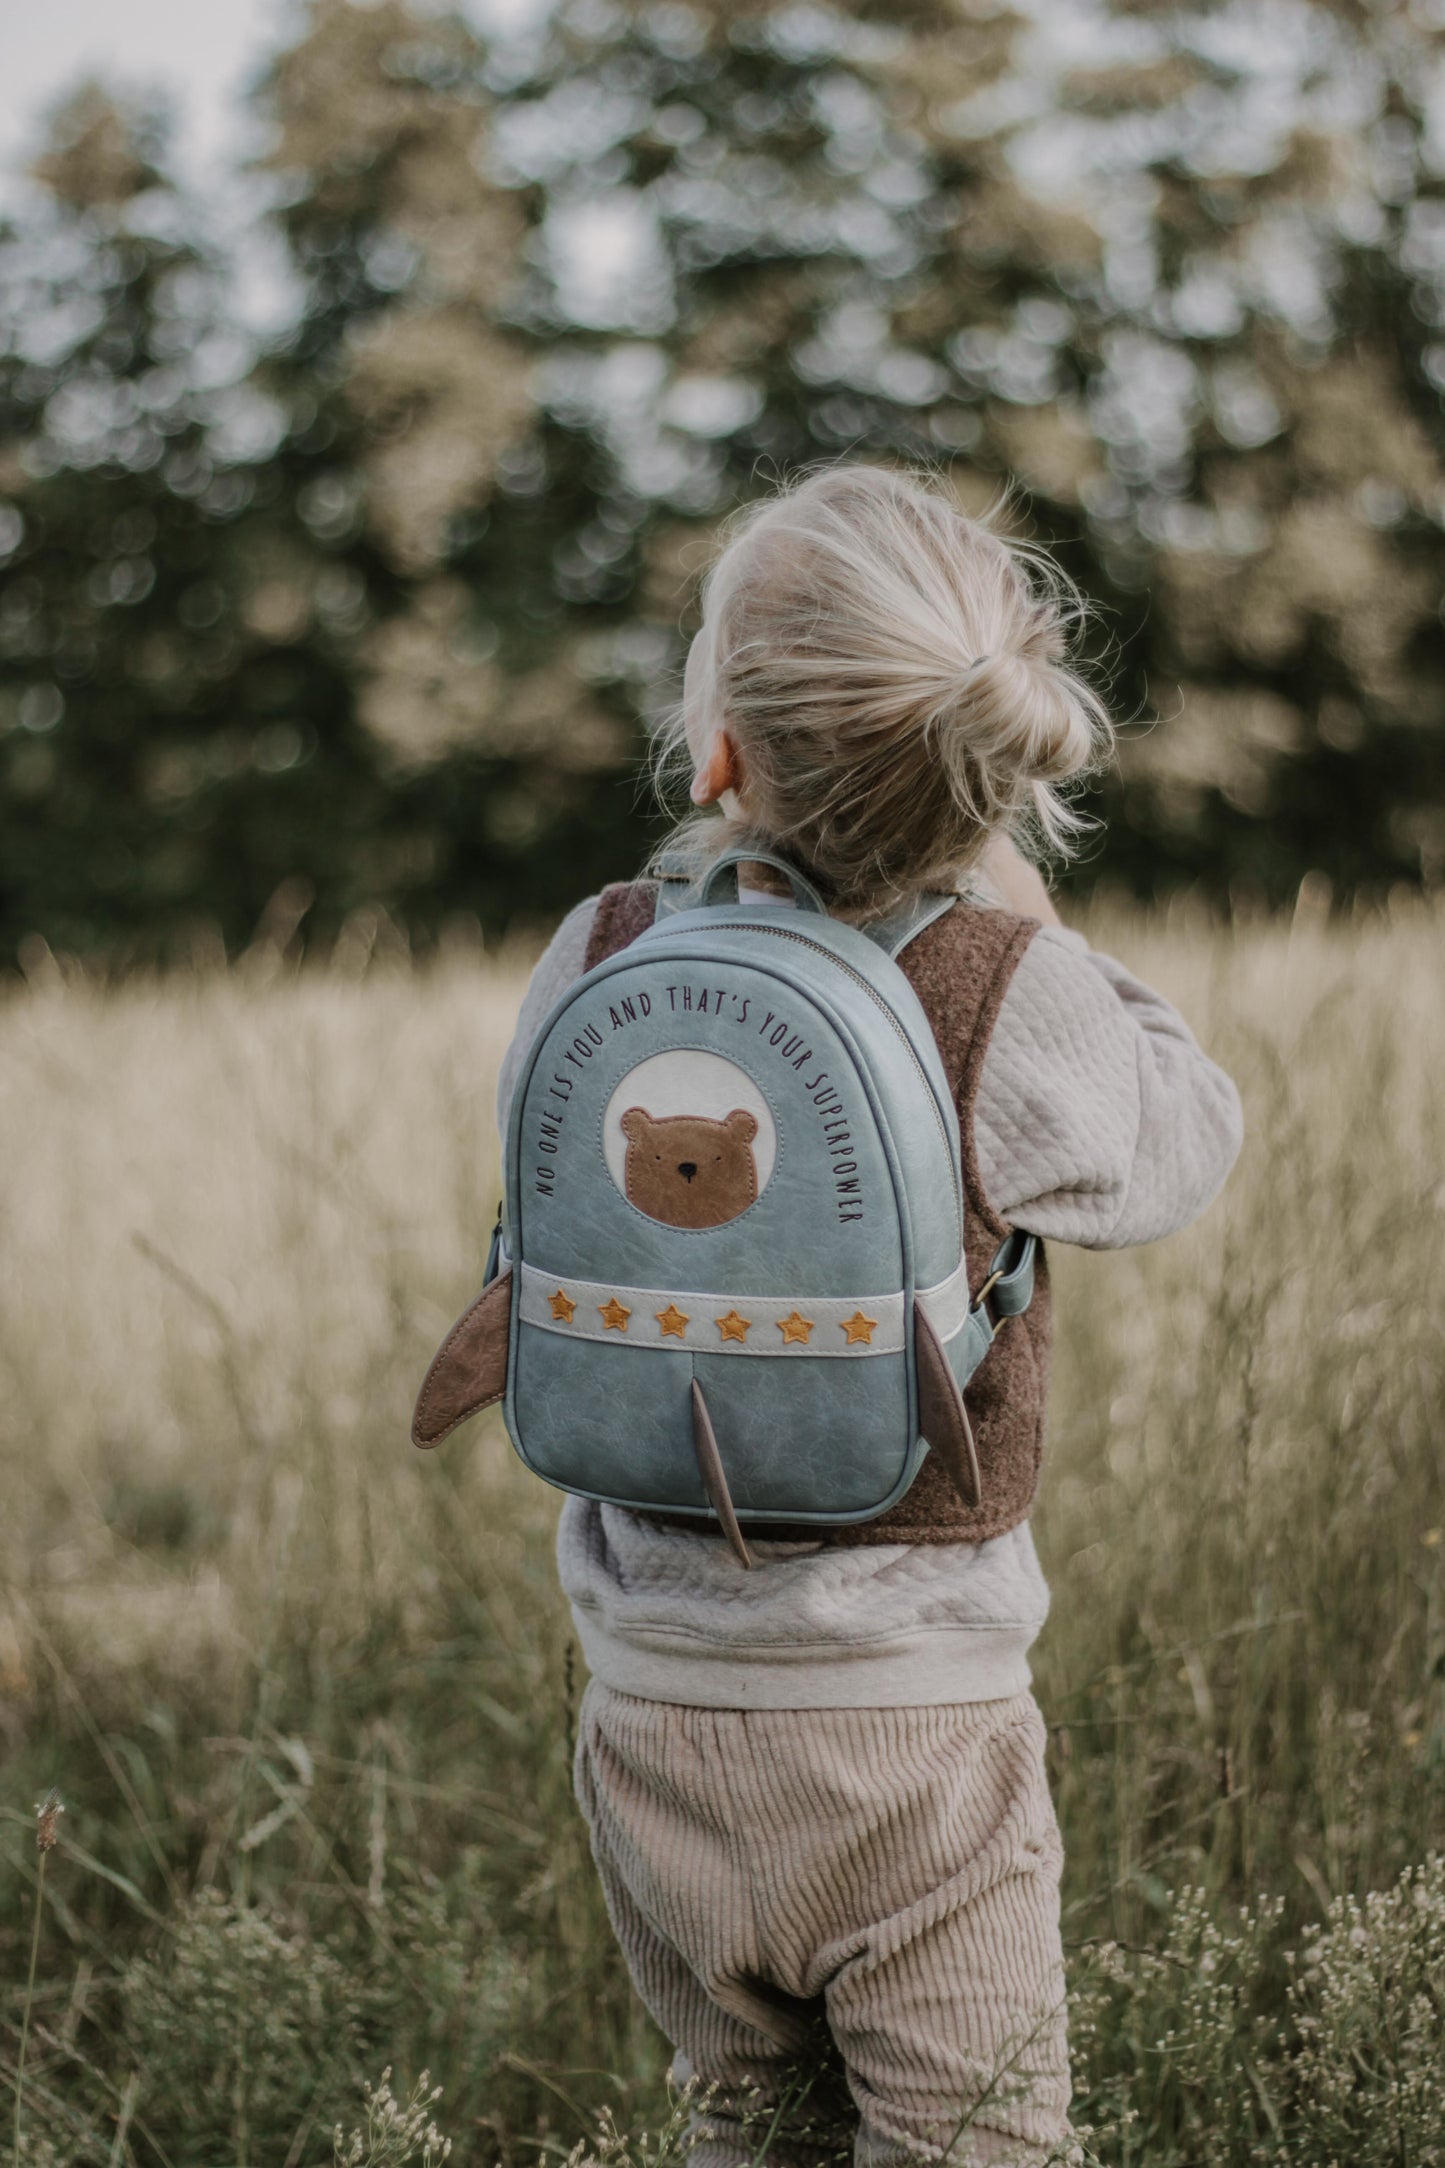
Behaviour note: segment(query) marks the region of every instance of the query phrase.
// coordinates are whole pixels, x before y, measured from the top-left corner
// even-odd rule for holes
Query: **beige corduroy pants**
[[[612,1921],[640,1997],[678,2051],[678,2068],[717,2088],[693,2168],[739,2168],[755,2160],[813,2168],[838,2157],[817,2135],[813,2081],[820,2039],[840,2060],[856,2118],[853,2157],[859,2168],[897,2168],[913,2162],[1042,2163],[1065,2149],[1070,2095],[1058,1898],[1061,1845],[1043,1768],[1044,1722],[1031,1694],[983,1703],[892,1709],[717,1711],[633,1698],[592,1682],[583,1701],[575,1778]]]

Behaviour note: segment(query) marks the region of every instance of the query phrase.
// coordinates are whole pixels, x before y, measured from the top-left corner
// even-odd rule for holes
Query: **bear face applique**
[[[757,1197],[757,1176],[752,1144],[759,1125],[753,1113],[737,1107],[720,1120],[686,1115],[655,1118],[636,1105],[621,1114],[621,1129],[627,1141],[624,1191],[629,1201],[651,1218],[678,1228],[706,1228],[722,1225],[745,1211]]]

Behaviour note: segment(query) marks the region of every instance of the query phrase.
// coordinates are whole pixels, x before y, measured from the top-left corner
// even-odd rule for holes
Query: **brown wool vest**
[[[964,1396],[975,1434],[981,1481],[980,1503],[966,1507],[934,1452],[929,1451],[912,1486],[898,1503],[873,1521],[830,1529],[749,1524],[749,1535],[792,1536],[836,1544],[976,1542],[997,1536],[1027,1518],[1036,1489],[1043,1445],[1050,1331],[1048,1271],[1040,1245],[1033,1302],[1024,1316],[1006,1321]],[[1009,1227],[991,1208],[982,1190],[975,1147],[973,1112],[987,1044],[1006,988],[1038,922],[961,901],[914,938],[898,957],[934,1031],[955,1101],[961,1133],[966,1200],[965,1243],[970,1285],[978,1288]],[[658,884],[642,881],[611,886],[600,897],[586,952],[587,970],[624,948],[653,923]]]

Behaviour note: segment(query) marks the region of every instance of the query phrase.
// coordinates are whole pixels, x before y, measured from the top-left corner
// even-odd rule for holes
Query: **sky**
[[[186,179],[212,181],[246,139],[242,96],[245,86],[302,15],[301,0],[0,0],[0,190],[8,193],[36,141],[45,109],[82,78],[96,73],[129,86],[159,87],[168,93],[176,118],[176,162]],[[480,21],[514,21],[531,13],[537,0],[476,0],[464,10]]]
[[[0,79],[6,87],[0,110],[0,173],[9,188],[38,136],[44,110],[80,79],[96,73],[126,85],[163,88],[177,113],[177,157],[186,174],[208,178],[242,140],[241,90],[295,15],[291,0],[93,0],[12,0],[0,10]]]

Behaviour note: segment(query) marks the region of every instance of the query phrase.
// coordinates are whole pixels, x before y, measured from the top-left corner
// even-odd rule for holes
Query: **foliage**
[[[1383,1891],[1337,1898],[1296,1948],[1283,1946],[1279,1900],[1217,1920],[1203,1891],[1186,1889],[1172,1897],[1163,1938],[1155,1950],[1096,1947],[1077,1971],[1070,2006],[1078,2080],[1075,2115],[1110,2164],[1149,2163],[1169,2168],[1232,2168],[1236,2163],[1355,2162],[1366,2168],[1431,2168],[1445,2159],[1445,2037],[1441,2023],[1442,1937],[1445,1933],[1445,1862],[1437,1854]],[[1280,1977],[1293,1975],[1280,2005]]]
[[[135,1959],[122,1977],[120,1992],[126,2046],[134,2065],[163,2078],[173,2138],[189,2157],[220,2159],[232,2142],[264,2159],[284,2158],[297,2127],[298,2103],[313,2121],[337,2100],[359,2092],[365,2067],[362,1982],[324,1942],[288,1933],[259,1909],[204,1891],[173,1920],[164,1947]]]
[[[390,2088],[390,2068],[386,2069],[377,2088],[365,2085],[365,2128],[355,2130],[347,2140],[338,2124],[334,2136],[335,2168],[400,2168],[420,2155],[422,2168],[431,2168],[449,2158],[453,2141],[442,2136],[430,2116],[443,2088],[429,2088],[429,2073],[423,2070],[406,2103],[398,2103]]]
[[[1298,1980],[1290,1992],[1290,2013],[1300,2044],[1292,2069],[1302,2138],[1319,2158],[1368,2160],[1371,2150],[1382,2163],[1407,2160],[1434,2168],[1445,2158],[1440,2101],[1445,2093],[1445,2010],[1441,2010],[1445,1970],[1445,1863],[1438,1855],[1403,1876],[1392,1890],[1336,1899],[1328,1918],[1305,1942]]]
[[[1442,157],[1432,103],[1443,34],[1425,7],[1072,5],[1044,0],[1004,13],[945,0],[802,7],[577,0],[487,45],[458,18],[318,0],[264,84],[271,219],[287,259],[291,320],[263,337],[236,310],[236,266],[170,180],[157,118],[84,89],[60,115],[0,248],[0,543],[11,568],[0,619],[0,944],[36,931],[56,947],[181,943],[205,920],[232,945],[303,917],[325,939],[359,911],[384,909],[424,938],[459,911],[494,927],[544,914],[635,863],[650,832],[635,778],[648,724],[673,693],[693,579],[720,516],[778,471],[855,450],[943,464],[970,505],[1016,479],[1020,510],[1099,606],[1096,641],[1123,716],[1163,718],[1128,744],[1096,870],[1148,891],[1187,881],[1280,897],[1315,868],[1342,890],[1441,877],[1445,854],[1439,401],[1445,379]]]

